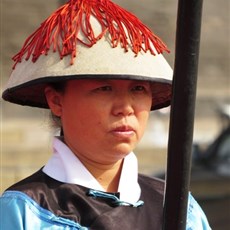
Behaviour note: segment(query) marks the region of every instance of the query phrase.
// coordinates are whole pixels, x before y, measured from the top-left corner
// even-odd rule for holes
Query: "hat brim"
[[[148,81],[151,83],[152,93],[152,105],[151,110],[154,110],[169,106],[171,101],[172,82],[166,79],[149,77],[144,76],[132,75],[102,74],[98,75],[92,74],[88,74],[86,75],[76,75],[58,76],[52,77],[54,76],[48,76],[30,81],[14,87],[5,90],[2,95],[3,99],[9,102],[25,106],[29,106],[42,108],[46,109],[50,107],[48,106],[44,92],[45,87],[49,84],[60,82],[63,82],[68,80],[91,79],[114,79],[133,80]]]

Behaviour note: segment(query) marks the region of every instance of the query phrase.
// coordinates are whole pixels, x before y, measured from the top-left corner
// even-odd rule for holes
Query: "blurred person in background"
[[[71,0],[55,11],[26,41],[20,52],[14,56],[15,65],[3,95],[4,99],[10,102],[24,105],[50,109],[55,122],[60,126],[60,135],[53,138],[53,155],[44,167],[27,178],[13,185],[4,192],[0,199],[1,213],[0,217],[1,229],[13,230],[28,229],[119,229],[158,230],[162,228],[164,191],[164,182],[158,179],[139,174],[137,160],[133,151],[143,135],[146,127],[150,111],[169,106],[171,98],[171,84],[172,70],[161,53],[168,50],[164,43],[154,34],[136,17],[119,6],[108,0],[99,1],[79,0]],[[193,197],[189,194],[189,200],[187,218],[187,229],[205,230],[210,228],[205,215]]]

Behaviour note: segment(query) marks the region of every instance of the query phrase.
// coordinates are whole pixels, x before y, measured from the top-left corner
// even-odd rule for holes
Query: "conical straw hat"
[[[14,103],[44,108],[48,108],[44,93],[44,87],[50,83],[75,79],[87,79],[98,78],[146,80],[151,82],[153,98],[152,109],[158,109],[169,105],[171,97],[171,87],[172,69],[164,58],[161,53],[168,50],[162,41],[154,34],[136,17],[119,6],[108,0],[71,0],[56,11],[26,40],[22,49],[13,59],[15,63],[9,80],[3,93],[3,98],[8,101]]]

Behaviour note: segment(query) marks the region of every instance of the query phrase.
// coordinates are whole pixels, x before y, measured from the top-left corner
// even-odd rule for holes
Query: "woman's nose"
[[[133,114],[134,112],[133,101],[131,97],[132,96],[127,93],[119,93],[115,96],[113,105],[112,110],[113,115],[118,116],[129,116]]]

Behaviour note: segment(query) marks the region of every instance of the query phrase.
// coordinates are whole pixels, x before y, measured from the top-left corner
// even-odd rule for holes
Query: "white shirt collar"
[[[99,183],[81,162],[73,153],[62,141],[57,138],[54,138],[53,143],[53,154],[43,169],[43,172],[49,176],[57,180],[65,183],[69,183],[76,184],[93,189],[97,190],[104,191],[103,187]],[[122,171],[119,183],[118,190],[120,194],[120,200],[133,204],[139,200],[141,191],[138,182],[138,170],[137,159],[134,153],[131,153],[125,157],[123,162]]]

